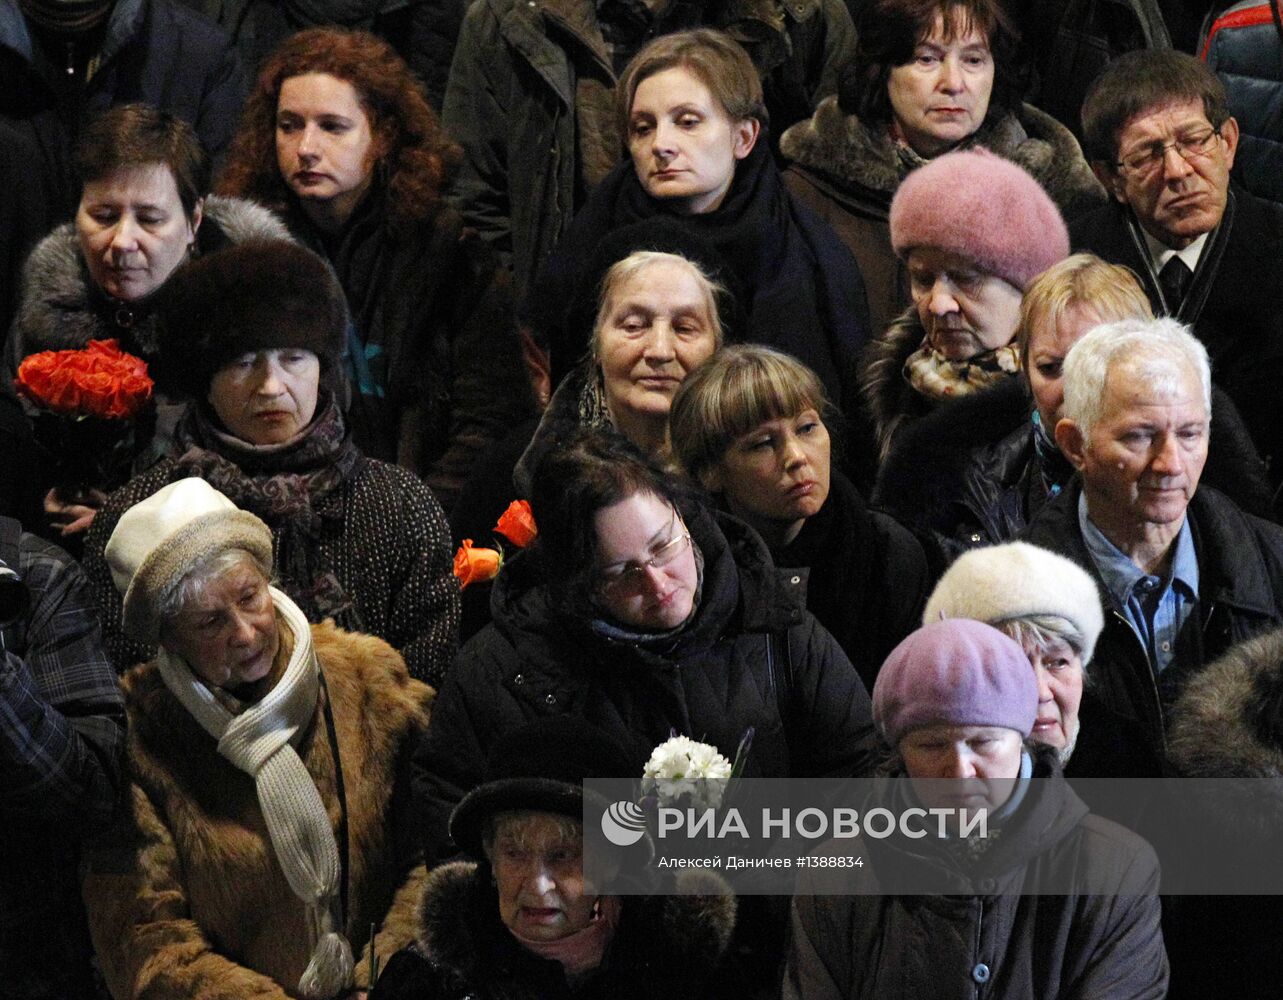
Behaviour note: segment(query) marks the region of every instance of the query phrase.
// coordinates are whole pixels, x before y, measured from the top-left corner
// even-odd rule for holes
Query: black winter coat
[[[1106,708],[1141,725],[1152,752],[1164,757],[1167,749],[1167,727],[1171,705],[1189,679],[1230,646],[1283,624],[1283,528],[1246,513],[1210,486],[1198,489],[1187,510],[1200,573],[1198,608],[1178,637],[1176,660],[1157,678],[1138,638],[1107,589],[1083,541],[1078,521],[1078,501],[1082,487],[1076,482],[1035,516],[1021,538],[1074,560],[1097,581],[1106,620],[1092,660],[1093,692]],[[1091,718],[1084,713],[1080,740],[1092,740]]]
[[[154,655],[124,633],[122,596],[115,587],[105,557],[106,546],[123,512],[173,482],[194,475],[203,478],[239,506],[262,518],[272,532],[278,584],[315,624],[329,618],[346,630],[379,636],[400,651],[412,676],[438,687],[454,656],[460,612],[458,580],[452,575],[449,529],[432,491],[405,469],[365,457],[347,444],[320,451],[309,447],[335,412],[331,408],[313,422],[294,448],[267,449],[257,454],[213,432],[202,411],[189,412],[181,425],[173,453],[111,494],[97,515],[86,537],[84,562],[103,625],[104,642],[119,672]],[[309,493],[309,482],[331,480],[334,486],[322,495]]]
[[[873,501],[919,533],[934,537],[939,557],[947,563],[967,549],[1013,540],[1048,500],[1041,460],[1035,450],[1030,418],[1031,406],[1025,379],[1014,379],[974,396],[961,398],[907,426],[880,470]],[[1213,387],[1210,445],[1202,481],[1219,489],[1243,509],[1259,517],[1273,518],[1272,497],[1264,465],[1234,404],[1219,387]],[[1052,480],[1063,487],[1075,473],[1067,459],[1050,473]]]
[[[510,278],[454,209],[442,206],[430,217],[397,229],[390,225],[382,192],[369,193],[339,234],[329,239],[317,231],[294,205],[286,220],[297,237],[331,262],[342,284],[363,355],[362,366],[354,371],[354,393],[348,416],[355,442],[368,456],[407,467],[425,480],[448,512],[477,458],[508,429],[535,413],[534,398],[516,334]]]
[[[756,729],[745,777],[850,776],[865,773],[871,762],[871,705],[863,683],[835,641],[802,606],[801,577],[776,570],[761,539],[738,520],[696,509],[685,520],[704,561],[700,600],[692,621],[676,636],[637,645],[612,641],[586,622],[557,613],[525,553],[511,560],[497,579],[493,599],[493,622],[463,648],[436,702],[429,731],[415,758],[415,786],[430,863],[452,853],[445,836],[449,812],[466,792],[480,783],[490,747],[503,732],[543,715],[574,714],[614,735],[634,762],[637,777],[654,748],[676,731],[714,745],[730,759],[748,727]]]
[[[621,920],[599,968],[571,987],[559,963],[539,957],[521,947],[498,918],[498,901],[488,866],[455,861],[431,872],[425,885],[416,944],[392,957],[370,996],[372,1000],[581,1000],[697,1000],[707,996],[708,982],[716,976],[718,960],[727,947],[735,921],[735,901],[719,878],[705,874],[679,881],[677,893],[660,897],[624,897]]]
[[[965,870],[929,841],[897,838],[842,843],[840,854],[863,854],[867,867],[849,870],[853,895],[808,895],[804,876],[793,908],[793,941],[784,993],[786,1000],[959,1000],[1161,1000],[1166,994],[1168,965],[1160,930],[1159,867],[1152,848],[1138,836],[1107,820],[1091,815],[1049,757],[1041,757],[1033,772],[1038,783],[974,866]],[[955,887],[947,896],[877,895],[879,859],[909,849]],[[1051,872],[1074,871],[1091,890],[1072,895],[1020,895]],[[837,876],[829,868],[821,876],[829,893]]]
[[[869,509],[861,495],[845,476],[833,470],[828,500],[815,515],[807,519],[795,540],[773,555],[781,568],[807,568],[807,608],[836,639],[860,675],[867,689],[871,691],[880,667],[893,648],[920,624],[922,610],[933,581],[919,540],[887,514]]]
[[[1093,252],[1110,262],[1126,265],[1140,278],[1156,315],[1171,315],[1190,326],[1209,351],[1213,377],[1237,406],[1257,448],[1269,466],[1269,477],[1276,490],[1283,481],[1283,422],[1277,418],[1277,395],[1283,380],[1283,312],[1276,307],[1283,294],[1283,205],[1266,202],[1232,186],[1222,221],[1207,241],[1184,301],[1178,305],[1165,302],[1140,229],[1130,209],[1115,202],[1070,224],[1072,248]]]
[[[597,244],[612,231],[658,216],[685,228],[714,247],[725,261],[746,300],[738,303],[746,316],[745,329],[732,332],[738,340],[766,344],[795,356],[818,374],[832,398],[848,415],[857,412],[856,363],[870,330],[863,282],[853,257],[830,228],[792,197],[785,188],[763,136],[748,157],[738,164],[728,194],[718,209],[703,215],[679,216],[666,212],[665,203],[645,193],[628,158],[613,170],[593,192],[529,291],[523,313],[550,350],[554,385],[578,362],[588,347],[589,329],[573,321],[566,308],[582,291]]]
[[[1283,729],[1279,709],[1283,702],[1283,631],[1276,630],[1236,646],[1191,681],[1172,710],[1170,765],[1175,774],[1184,777],[1248,780],[1226,782],[1227,802],[1205,794],[1193,807],[1191,819],[1210,824],[1212,834],[1220,843],[1234,844],[1247,872],[1256,871],[1251,865],[1275,865],[1279,830],[1283,828]],[[1183,1000],[1218,995],[1254,1000],[1277,997],[1283,978],[1283,954],[1278,947],[1278,928],[1283,920],[1283,896],[1233,896],[1165,899],[1164,932],[1168,937],[1173,963],[1172,1000]],[[1245,792],[1253,797],[1247,813],[1242,798]]]
[[[1283,77],[1280,73],[1279,50],[1283,42],[1276,14],[1271,12],[1272,1],[1243,0],[1225,7],[1218,3],[1211,10],[1221,9],[1198,49],[1209,68],[1215,71],[1225,85],[1228,108],[1240,126],[1240,136],[1233,169],[1234,178],[1255,195],[1283,204],[1283,137],[1277,124],[1283,117]]]
[[[227,34],[213,22],[175,0],[117,0],[98,48],[99,66],[86,82],[82,51],[68,73],[65,48],[59,41],[48,54],[33,36],[16,0],[0,0],[0,117],[30,139],[40,149],[40,162],[29,166],[30,173],[42,175],[49,199],[46,229],[72,217],[80,190],[72,172],[71,154],[83,125],[115,105],[132,102],[148,103],[190,122],[207,153],[218,161],[233,136],[247,88],[243,68]]]

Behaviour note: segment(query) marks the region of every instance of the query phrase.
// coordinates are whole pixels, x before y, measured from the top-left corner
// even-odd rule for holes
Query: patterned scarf
[[[993,386],[1020,372],[1019,349],[1013,344],[981,353],[965,361],[950,361],[924,340],[922,346],[907,359],[903,369],[904,378],[919,393],[933,400],[940,400],[968,395]]]
[[[1040,479],[1048,497],[1056,497],[1073,477],[1075,470],[1043,426],[1039,413],[1035,410],[1031,416],[1034,448]]]
[[[175,431],[176,477],[199,476],[241,508],[258,515],[272,530],[276,548],[276,564],[283,588],[313,622],[331,616],[349,630],[364,631],[358,609],[338,579],[321,545],[328,526],[341,527],[345,511],[345,484],[351,480],[363,458],[347,434],[340,410],[331,397],[322,400],[318,415],[307,428],[290,441],[278,445],[254,446],[221,430],[204,406],[193,406]]]

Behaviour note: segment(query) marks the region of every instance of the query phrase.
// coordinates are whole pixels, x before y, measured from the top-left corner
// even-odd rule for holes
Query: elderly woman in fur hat
[[[985,150],[952,152],[913,172],[899,187],[890,209],[891,244],[908,269],[913,303],[881,336],[869,345],[861,378],[881,456],[885,459],[899,431],[908,423],[959,397],[975,394],[1016,377],[1021,367],[1016,338],[1023,292],[1039,273],[1069,255],[1068,232],[1058,209],[1036,180],[1019,166]]]
[[[104,556],[123,599],[123,625],[136,640],[159,646],[155,658],[124,676],[133,775],[132,806],[120,829],[91,858],[84,889],[95,947],[113,997],[185,1000],[330,1000],[368,983],[368,956],[354,963],[372,925],[383,926],[373,948],[386,957],[407,942],[408,918],[425,874],[404,824],[407,787],[400,763],[427,723],[431,689],[408,676],[403,659],[380,639],[340,631],[332,622],[311,627],[297,605],[271,584],[273,536],[266,525],[197,477],[173,482],[123,514],[115,525]]]
[[[781,136],[781,151],[792,164],[783,176],[791,194],[832,226],[857,259],[866,284],[874,330],[884,330],[905,303],[908,289],[904,267],[892,250],[887,221],[890,202],[907,175],[939,156],[957,149],[984,148],[1029,170],[1069,220],[1104,203],[1105,196],[1071,131],[1043,111],[1022,102],[1027,76],[1019,54],[1019,40],[1000,0],[873,0],[860,6],[857,55],[846,68],[837,95],[822,100],[811,119],[792,126]]]
[[[583,783],[587,778],[631,778],[635,772],[621,746],[605,732],[576,717],[548,717],[511,730],[494,745],[486,765],[486,781],[463,798],[450,817],[451,836],[469,860],[446,863],[427,876],[416,943],[392,959],[373,992],[371,1000],[537,1000],[556,1000],[573,996],[675,1000],[707,996],[735,926],[736,903],[727,886],[714,874],[689,871],[662,897],[600,895],[584,880]],[[648,835],[630,851],[648,855],[653,849]]]
[[[245,243],[193,262],[171,281],[161,304],[166,324],[155,369],[158,384],[194,402],[178,427],[169,457],[110,496],[86,540],[86,567],[102,612],[105,640],[119,670],[149,657],[152,649],[124,630],[122,610],[103,555],[121,513],[171,482],[194,475],[207,480],[241,507],[259,516],[272,531],[282,588],[312,622],[332,618],[341,627],[382,637],[403,654],[412,675],[438,685],[454,655],[460,605],[445,519],[431,491],[410,471],[365,457],[351,440],[342,409],[340,365],[347,329],[343,293],[329,267],[308,250],[283,240]]]

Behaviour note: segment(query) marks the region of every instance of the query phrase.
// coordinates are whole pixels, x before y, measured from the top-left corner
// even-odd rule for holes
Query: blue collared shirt
[[[1157,675],[1167,668],[1175,657],[1179,631],[1196,611],[1199,583],[1199,569],[1188,518],[1184,522],[1176,539],[1170,574],[1167,579],[1147,574],[1105,536],[1089,518],[1085,494],[1080,496],[1078,508],[1079,525],[1086,546],[1106,586],[1146,650],[1151,667]]]

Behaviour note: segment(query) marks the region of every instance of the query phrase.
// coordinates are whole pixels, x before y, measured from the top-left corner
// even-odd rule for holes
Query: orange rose
[[[499,519],[495,529],[519,548],[525,548],[537,535],[537,529],[529,503],[525,500],[514,500]]]
[[[460,582],[460,588],[463,589],[473,583],[492,580],[498,574],[502,561],[502,554],[495,549],[483,548],[474,548],[472,539],[464,539],[454,558],[453,572]]]
[[[140,358],[122,352],[116,340],[90,341],[85,349],[41,352],[24,359],[19,368],[15,386],[21,394],[50,410],[77,416],[94,416],[106,418],[127,418],[135,415],[146,406],[152,395],[153,384],[147,373],[146,363]]]

